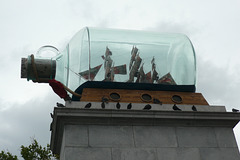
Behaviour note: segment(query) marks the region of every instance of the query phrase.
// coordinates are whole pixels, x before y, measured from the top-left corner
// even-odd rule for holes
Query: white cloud
[[[6,150],[6,149],[15,154],[20,154],[19,150],[21,145],[25,145],[25,146],[30,144],[30,138],[33,137],[37,139],[41,145],[45,146],[50,143],[50,125],[51,121],[50,114],[55,106],[57,101],[63,103],[56,95],[49,93],[44,96],[40,96],[34,99],[30,100],[23,104],[17,104],[19,103],[12,104],[6,109],[0,111],[0,141],[1,147],[0,145],[0,150]],[[0,106],[5,105],[1,103],[3,101],[0,101]]]
[[[49,142],[50,138],[49,125],[51,120],[49,114],[52,110],[55,104],[59,99],[47,84],[36,84],[20,79],[20,64],[21,58],[37,51],[39,47],[49,44],[56,46],[61,51],[73,35],[80,29],[85,26],[106,27],[129,29],[140,29],[169,32],[179,32],[187,34],[193,43],[197,54],[198,62],[198,78],[197,91],[202,93],[210,104],[226,105],[228,110],[234,107],[239,109],[238,94],[240,80],[238,67],[240,37],[239,29],[240,27],[239,11],[240,1],[236,0],[231,1],[207,1],[203,0],[198,2],[189,0],[175,1],[151,0],[144,0],[140,3],[136,0],[131,1],[127,0],[118,1],[112,0],[70,0],[36,1],[24,0],[20,1],[16,0],[11,0],[7,1],[0,1],[0,18],[1,22],[0,29],[0,42],[1,46],[0,59],[0,98],[0,142],[2,149],[8,149],[15,154],[19,153],[17,148],[24,144],[29,144],[29,137],[34,136],[44,145]],[[240,132],[237,125],[235,132],[238,141],[240,144]]]

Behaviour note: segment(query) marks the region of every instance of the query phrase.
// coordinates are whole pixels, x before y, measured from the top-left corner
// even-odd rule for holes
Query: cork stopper
[[[55,78],[56,70],[56,61],[51,59],[36,59],[32,60],[32,58],[34,57],[30,56],[27,58],[22,58],[21,61],[21,78],[27,78],[27,80],[31,80],[34,82],[41,82],[46,83],[49,81],[47,80],[53,79]],[[31,63],[34,62],[34,64]]]

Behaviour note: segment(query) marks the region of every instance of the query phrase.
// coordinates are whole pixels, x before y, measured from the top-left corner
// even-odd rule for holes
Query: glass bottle
[[[41,82],[46,82],[51,79],[55,79],[74,91],[82,84],[89,81],[96,82],[110,82],[117,83],[117,82],[134,84],[138,83],[143,84],[168,85],[175,86],[194,86],[193,92],[195,91],[196,75],[196,65],[195,52],[192,43],[186,35],[174,33],[164,33],[130,30],[109,29],[85,27],[76,34],[70,41],[64,50],[60,52],[55,48],[51,46],[45,46],[40,49],[34,58],[31,56],[22,59],[22,72],[21,77],[29,80]],[[42,54],[42,51],[47,49],[49,51],[54,52],[54,56],[47,57]],[[35,70],[37,71],[38,80],[37,81]]]

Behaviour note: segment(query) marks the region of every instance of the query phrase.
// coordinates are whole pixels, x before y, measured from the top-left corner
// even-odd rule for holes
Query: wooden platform
[[[136,103],[150,103],[148,104],[158,103],[158,99],[162,104],[177,104],[198,105],[209,105],[201,93],[183,92],[161,91],[156,91],[136,90],[114,89],[104,89],[88,88],[84,88],[83,91],[81,101],[92,102],[102,102],[103,98],[108,100],[110,102],[115,102]]]

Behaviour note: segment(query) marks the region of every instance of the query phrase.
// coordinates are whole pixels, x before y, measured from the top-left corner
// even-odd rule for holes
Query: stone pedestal
[[[171,105],[157,105],[152,107],[153,110],[140,110],[139,105],[135,104],[131,110],[124,109],[124,103],[120,110],[115,109],[114,104],[108,104],[105,109],[100,109],[100,103],[94,103],[90,109],[85,109],[83,101],[76,103],[68,104],[63,108],[54,108],[54,114],[52,126],[51,145],[51,150],[55,153],[59,154],[61,160],[152,160],[239,160],[240,156],[232,128],[237,124],[240,119],[240,113],[226,112],[224,107],[208,108],[211,106],[196,106],[199,111],[190,111],[191,106],[179,106],[183,111],[173,111]]]

